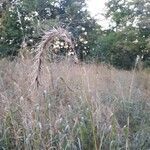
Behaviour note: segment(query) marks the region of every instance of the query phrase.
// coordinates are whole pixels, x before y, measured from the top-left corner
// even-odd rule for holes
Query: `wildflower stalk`
[[[135,63],[132,74],[131,82],[130,87],[128,100],[130,101],[131,99],[132,92],[133,86],[135,75],[136,68],[138,64],[140,57],[141,56],[137,55]]]

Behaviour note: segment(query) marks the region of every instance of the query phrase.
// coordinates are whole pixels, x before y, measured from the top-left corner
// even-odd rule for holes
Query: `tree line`
[[[141,59],[144,67],[150,66],[150,0],[109,0],[106,4],[107,10],[105,14],[104,13],[105,18],[110,20],[109,28],[105,29],[93,18],[90,15],[87,9],[85,0],[16,0],[4,0],[0,2],[0,57],[13,57],[17,56],[21,48],[25,48],[23,47],[26,46],[32,51],[32,50],[40,40],[43,33],[51,28],[56,27],[62,27],[66,29],[73,35],[73,39],[75,42],[75,49],[78,56],[80,60],[85,61],[92,61],[108,63],[118,68],[131,69],[134,65],[137,57]],[[59,46],[63,55],[66,47],[64,46]]]

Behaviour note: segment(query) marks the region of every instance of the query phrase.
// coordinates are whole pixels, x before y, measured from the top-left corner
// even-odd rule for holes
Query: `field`
[[[134,69],[130,71],[119,70],[107,65],[90,63],[92,64],[76,64],[65,61],[58,63],[49,63],[43,62],[38,73],[35,65],[30,58],[23,60],[19,59],[11,61],[5,60],[0,60],[0,144],[0,150],[68,150],[150,150],[150,72],[147,70],[136,70]]]

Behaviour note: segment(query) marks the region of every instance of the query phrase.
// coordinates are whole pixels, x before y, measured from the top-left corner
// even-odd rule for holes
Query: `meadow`
[[[0,144],[0,150],[55,150],[138,150],[150,150],[150,74],[149,70],[138,70],[134,69],[130,71],[118,70],[108,65],[103,64],[87,63],[77,64],[71,63],[66,60],[59,62],[55,62],[51,63],[45,62],[41,65],[40,70],[37,75],[35,64],[32,59],[25,59],[23,60],[18,58],[12,61],[4,59],[0,61]]]
[[[104,0],[98,1],[105,3],[105,7],[94,15],[90,13],[90,7],[97,11],[98,0],[96,1],[89,0],[0,0],[0,150],[150,150],[150,0]],[[91,1],[91,5],[87,2]]]

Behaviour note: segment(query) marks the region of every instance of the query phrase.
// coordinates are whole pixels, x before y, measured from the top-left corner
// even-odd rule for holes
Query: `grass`
[[[0,150],[18,149],[33,150],[49,149],[58,150],[130,150],[128,149],[146,150],[150,149],[150,75],[149,71],[129,71],[117,70],[112,67],[108,67],[101,64],[97,65],[93,64],[72,64],[65,61],[58,63],[44,63],[41,68],[38,78],[39,86],[37,87],[33,85],[35,81],[33,77],[34,74],[33,63],[31,59],[22,60],[18,59],[11,62],[6,60],[1,60],[0,65],[1,70],[0,71]]]
[[[145,150],[150,148],[150,104],[149,100],[150,94],[150,76],[149,71],[143,71],[134,69],[130,72],[126,71],[117,70],[112,67],[99,64],[79,64],[71,63],[71,60],[66,60],[55,62],[50,60],[50,62],[46,61],[49,52],[52,53],[49,49],[55,39],[58,38],[65,41],[74,53],[74,45],[71,39],[71,35],[65,30],[61,28],[50,30],[45,34],[40,42],[33,60],[29,57],[14,60],[14,61],[1,60],[0,65],[1,69],[0,74],[0,123],[0,149],[22,149],[28,150],[37,149],[76,150],[117,150],[141,149]],[[136,69],[137,62],[136,61],[135,67]]]

